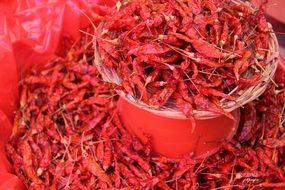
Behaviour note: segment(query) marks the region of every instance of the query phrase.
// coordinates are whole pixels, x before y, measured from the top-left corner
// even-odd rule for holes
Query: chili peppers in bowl
[[[208,118],[218,114],[223,114],[231,118],[229,112],[251,101],[262,94],[275,72],[278,60],[278,45],[271,26],[266,21],[264,13],[266,1],[257,9],[248,4],[238,0],[212,0],[192,1],[160,0],[154,1],[141,0],[137,1],[118,1],[114,9],[97,6],[107,14],[96,30],[94,37],[95,45],[95,62],[104,80],[118,84],[121,96],[125,97],[148,110],[165,116],[170,115],[177,115],[177,118]]]

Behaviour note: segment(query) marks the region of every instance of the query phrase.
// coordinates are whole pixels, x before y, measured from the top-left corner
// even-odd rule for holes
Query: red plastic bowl
[[[235,133],[239,123],[240,115],[239,108],[231,113],[235,119],[235,121],[224,116],[220,116],[212,119],[202,120],[196,120],[196,126],[193,133],[191,123],[188,119],[175,119],[158,116],[145,110],[141,109],[120,97],[118,107],[121,118],[127,129],[134,134],[144,143],[148,142],[149,137],[151,141],[152,148],[155,152],[168,157],[174,158],[178,158],[184,155],[192,155],[196,158],[202,158],[216,152],[220,147],[222,141],[226,139],[228,140],[232,138]]]

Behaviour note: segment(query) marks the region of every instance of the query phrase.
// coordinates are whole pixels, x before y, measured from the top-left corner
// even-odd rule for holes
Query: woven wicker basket
[[[262,75],[257,85],[249,87],[249,88],[236,92],[237,88],[228,94],[230,95],[234,93],[238,94],[235,101],[223,100],[220,101],[222,107],[226,112],[230,112],[236,109],[257,98],[266,90],[267,86],[274,76],[278,63],[279,53],[278,42],[276,36],[273,31],[272,26],[269,22],[268,27],[270,31],[270,35],[269,50],[266,57],[264,58],[266,65],[262,73]],[[123,98],[134,105],[140,108],[148,111],[160,116],[171,118],[180,119],[186,119],[186,116],[174,106],[164,106],[157,110],[151,108],[146,104],[142,101],[122,91],[118,91],[118,94]],[[94,39],[94,45],[95,63],[104,80],[107,82],[114,83],[120,86],[121,80],[117,73],[113,70],[105,67],[101,62],[97,44],[95,37]],[[196,119],[207,119],[219,116],[219,114],[203,110],[193,110],[193,114]],[[253,11],[254,9],[251,4],[238,0],[232,0],[232,3],[237,4],[243,4],[250,7]]]

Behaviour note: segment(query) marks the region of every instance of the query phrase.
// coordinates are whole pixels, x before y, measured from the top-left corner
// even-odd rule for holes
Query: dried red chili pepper
[[[248,50],[247,52],[246,50],[242,58],[235,62],[234,68],[233,69],[236,79],[239,80],[240,76],[240,71],[244,64],[247,64],[245,63],[249,61],[248,60],[251,56],[252,55],[251,51]]]
[[[30,146],[27,141],[23,140],[19,143],[19,148],[21,153],[23,157],[22,163],[23,165],[23,169],[27,176],[33,183],[37,184],[41,184],[41,181],[36,174],[36,173],[33,167],[32,158],[32,151]]]
[[[194,96],[194,100],[195,104],[203,109],[216,113],[219,113],[224,115],[228,117],[229,118],[234,119],[232,115],[229,113],[225,112],[220,108],[218,107],[208,99],[204,96],[201,94]]]
[[[102,141],[98,142],[98,144],[96,148],[96,156],[98,160],[103,160],[104,156],[104,143],[105,142]]]
[[[253,103],[250,103],[245,106],[245,112],[244,116],[245,116],[243,125],[242,130],[239,137],[238,136],[239,141],[243,142],[249,140],[252,136],[252,130],[254,127],[256,123],[256,112],[255,107]]]
[[[111,166],[113,159],[113,153],[111,149],[112,146],[110,141],[109,138],[106,142],[105,150],[104,155],[103,161],[102,164],[104,170],[106,170]]]
[[[204,41],[200,40],[193,40],[189,38],[186,36],[176,33],[171,33],[174,35],[178,38],[185,41],[190,43],[199,53],[204,54],[207,52],[205,56],[209,57],[210,58],[219,58],[223,57],[223,54],[216,48],[210,44]]]
[[[174,83],[169,83],[169,85],[167,87],[160,91],[158,91],[155,93],[153,95],[149,100],[149,104],[152,108],[156,108],[157,109],[161,107],[166,104],[168,100],[172,95],[175,92],[176,88],[176,84]]]
[[[110,178],[104,171],[97,162],[93,159],[89,157],[86,157],[84,161],[84,164],[87,169],[94,175],[98,177],[103,181],[106,182],[110,187],[112,184],[112,182]]]

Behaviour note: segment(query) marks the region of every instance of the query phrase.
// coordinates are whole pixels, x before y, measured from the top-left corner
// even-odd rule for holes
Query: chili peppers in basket
[[[83,46],[75,46],[70,50],[66,57],[59,57],[54,59],[46,70],[39,72],[33,72],[22,79],[20,87],[21,91],[20,107],[14,122],[13,133],[6,146],[6,152],[15,172],[26,185],[28,189],[37,190],[49,189],[53,190],[68,189],[72,190],[107,189],[250,189],[268,189],[276,187],[285,187],[285,142],[284,119],[285,89],[271,85],[259,99],[247,105],[242,109],[240,126],[236,135],[231,142],[224,142],[221,150],[215,154],[202,160],[194,160],[190,157],[173,160],[151,153],[149,144],[143,144],[126,130],[116,109],[117,97],[113,85],[103,82],[93,62],[94,58],[92,48]],[[192,97],[184,97],[183,90],[186,83],[182,82],[178,86],[179,90],[174,93],[178,105],[184,104],[182,100],[192,102]],[[188,108],[183,108],[186,114],[192,109],[190,103]],[[170,91],[164,90],[164,97]],[[204,96],[198,98],[203,100]]]
[[[98,47],[97,55],[102,59],[97,64],[106,68],[119,76],[121,90],[137,99],[141,100],[153,109],[158,109],[164,107],[175,107],[184,113],[188,118],[192,118],[192,112],[185,112],[190,103],[194,110],[204,110],[227,115],[221,107],[222,103],[219,102],[223,99],[234,101],[241,91],[257,84],[262,76],[263,68],[266,64],[266,58],[269,51],[270,29],[267,25],[264,14],[266,2],[262,4],[259,9],[252,8],[249,4],[228,0],[208,0],[194,1],[158,0],[152,1],[141,0],[137,1],[118,1],[114,9],[98,6],[105,10],[106,15],[103,22],[98,26],[95,36]],[[203,103],[209,105],[216,105],[217,99],[220,105],[200,107],[199,101],[203,94]],[[178,90],[180,83],[186,85],[182,91]],[[176,102],[188,102],[182,106]],[[177,89],[181,95],[174,95]]]

